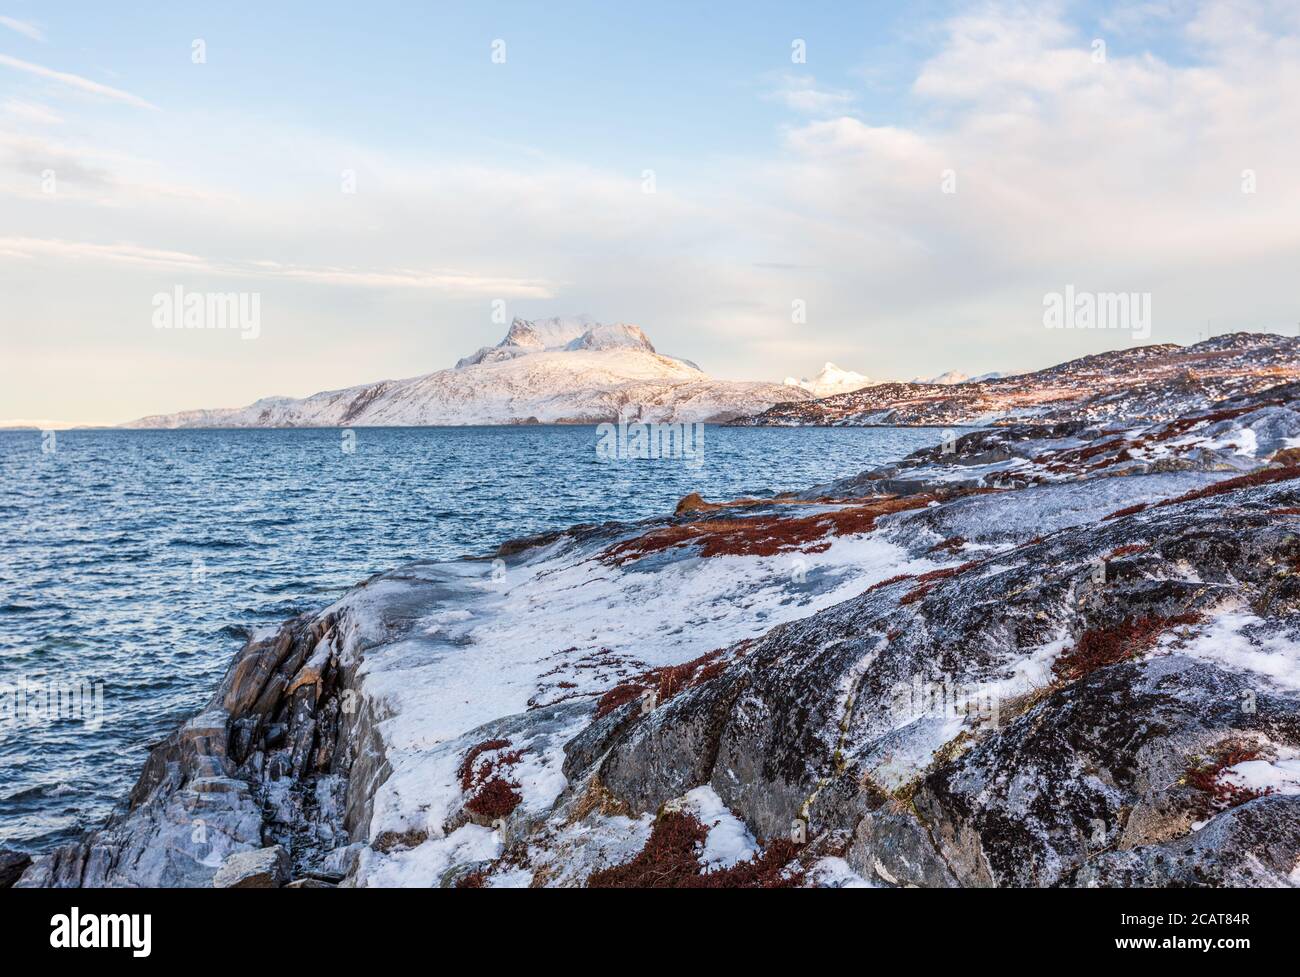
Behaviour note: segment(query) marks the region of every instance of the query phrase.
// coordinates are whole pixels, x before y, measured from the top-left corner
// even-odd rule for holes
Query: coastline
[[[489,558],[409,565],[368,579],[331,606],[248,641],[207,708],[154,748],[125,811],[82,841],[36,861],[19,885],[520,885],[579,885],[633,863],[670,816],[704,826],[703,846],[714,881],[742,882],[738,867],[787,856],[764,881],[830,885],[1174,884],[1203,875],[1227,884],[1293,884],[1300,791],[1296,661],[1287,623],[1300,591],[1269,568],[1293,562],[1300,484],[1288,442],[1300,438],[1300,394],[1293,385],[1219,405],[1209,413],[1123,431],[1075,424],[983,430],[885,467],[775,500],[684,501],[677,514],[633,524],[606,523],[504,544]],[[1246,742],[1252,755],[1212,771],[1233,804],[1193,785],[1191,755],[1210,767]],[[1114,644],[1118,630],[1139,651],[1071,669],[1081,646]],[[944,709],[917,709],[916,683]],[[1098,782],[1077,772],[1084,761],[1109,772]],[[1031,810],[1008,830],[1008,810]]]

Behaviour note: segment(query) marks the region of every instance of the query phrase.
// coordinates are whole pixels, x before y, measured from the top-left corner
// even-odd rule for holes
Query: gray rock
[[[878,810],[866,813],[859,822],[845,857],[849,864],[859,874],[869,878],[874,876],[891,885],[937,888],[955,887],[959,884],[949,869],[925,826],[903,806],[892,800]]]
[[[226,858],[212,879],[213,888],[279,888],[288,881],[290,868],[288,854],[282,846],[276,845],[270,847],[231,855]]]
[[[0,849],[0,888],[7,888],[11,886],[17,881],[32,862],[31,857],[25,853],[7,849]]]
[[[1107,852],[1079,867],[1068,881],[1079,887],[1294,887],[1294,872],[1300,852],[1300,796],[1264,796],[1219,814],[1199,831],[1166,843],[1122,851]]]

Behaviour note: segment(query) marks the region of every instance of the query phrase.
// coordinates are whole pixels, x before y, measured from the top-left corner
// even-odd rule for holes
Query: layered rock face
[[[370,717],[347,687],[358,660],[349,649],[345,623],[329,613],[293,620],[272,634],[250,641],[231,665],[220,688],[204,710],[154,748],[124,810],[82,844],[65,847],[37,863],[20,885],[277,886],[289,879],[288,851],[294,851],[297,872],[341,879],[344,871],[323,856],[345,847],[352,835],[364,830],[369,792],[382,773],[383,759],[375,741]]]
[[[670,518],[596,526],[508,544],[487,560],[415,565],[369,580],[335,605],[250,642],[207,710],[155,749],[126,811],[82,842],[36,862],[21,885],[338,884],[353,885],[1294,886],[1300,875],[1300,383],[1239,395],[1156,424],[1022,424],[964,435],[875,471],[778,498],[714,503],[692,496]]]

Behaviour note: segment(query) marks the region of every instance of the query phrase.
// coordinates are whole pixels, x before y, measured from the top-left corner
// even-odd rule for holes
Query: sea
[[[250,631],[329,604],[366,577],[411,561],[489,554],[502,541],[581,524],[668,514],[691,491],[714,501],[794,490],[862,471],[940,441],[941,430],[920,428],[704,428],[701,450],[690,457],[650,458],[600,449],[603,433],[596,426],[247,430],[134,430],[0,431],[0,846],[39,854],[101,824],[134,784],[149,748],[204,705]]]

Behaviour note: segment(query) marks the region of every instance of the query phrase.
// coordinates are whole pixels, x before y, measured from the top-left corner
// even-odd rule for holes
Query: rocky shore
[[[1248,380],[1170,414],[1035,419],[968,434],[873,471],[776,499],[715,502],[688,496],[672,516],[635,524],[607,523],[507,544],[485,559],[410,565],[365,581],[332,606],[250,639],[205,710],[155,747],[129,799],[108,825],[26,867],[19,886],[1258,886],[1300,885],[1300,384]]]

